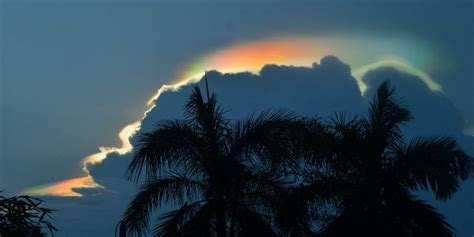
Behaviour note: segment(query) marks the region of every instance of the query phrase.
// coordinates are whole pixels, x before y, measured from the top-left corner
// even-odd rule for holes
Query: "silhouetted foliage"
[[[267,112],[236,122],[227,121],[213,94],[206,102],[196,86],[185,108],[185,119],[160,122],[154,132],[142,134],[134,157],[127,171],[129,178],[138,182],[142,176],[146,183],[130,204],[124,216],[124,220],[131,234],[144,235],[149,227],[149,219],[153,211],[169,204],[180,208],[161,215],[153,229],[154,236],[336,236],[453,236],[453,229],[433,206],[419,199],[413,192],[421,189],[432,191],[438,200],[448,200],[459,188],[459,183],[471,176],[472,160],[461,150],[453,139],[446,137],[417,138],[405,143],[401,127],[411,119],[411,112],[394,97],[394,91],[387,82],[380,86],[370,106],[368,116],[348,118],[345,114],[339,114],[329,121],[313,118],[299,118],[291,113],[279,111]]]
[[[163,214],[153,229],[154,236],[208,236],[213,235],[221,237],[228,236],[277,236],[270,222],[274,198],[284,192],[287,181],[271,165],[272,159],[289,160],[292,156],[286,141],[287,137],[285,131],[295,118],[293,114],[281,111],[270,111],[233,123],[226,119],[222,109],[218,106],[215,95],[211,96],[208,101],[204,101],[200,90],[196,87],[185,107],[185,120],[166,121],[158,124],[156,130],[142,135],[135,156],[128,169],[129,178],[138,180],[144,168],[146,172],[146,183],[127,209],[124,219],[131,233],[142,235],[148,230],[149,218],[153,209],[160,208],[165,204],[180,205],[180,209]]]
[[[453,228],[446,221],[443,215],[436,211],[434,207],[427,203],[418,199],[412,192],[420,189],[432,191],[437,199],[445,200],[451,197],[459,188],[459,182],[468,179],[471,173],[471,159],[461,150],[453,139],[445,137],[416,138],[409,142],[404,141],[401,126],[411,119],[411,112],[394,97],[394,91],[386,81],[379,88],[370,106],[368,116],[364,118],[357,118],[347,119],[343,116],[337,116],[329,126],[336,140],[330,162],[330,173],[345,184],[338,187],[342,192],[339,214],[325,231],[330,236],[366,235],[373,236],[453,236]]]
[[[8,198],[0,196],[0,236],[17,237],[42,237],[47,235],[42,230],[47,228],[53,237],[53,231],[58,230],[47,219],[51,219],[50,215],[54,210],[42,207],[41,208],[42,200],[28,196],[16,196]]]

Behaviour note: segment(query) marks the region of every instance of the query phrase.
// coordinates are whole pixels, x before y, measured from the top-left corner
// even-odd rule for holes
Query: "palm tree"
[[[453,229],[433,206],[419,199],[413,192],[419,190],[425,190],[432,191],[437,199],[442,200],[449,199],[459,188],[459,182],[470,177],[472,164],[470,157],[463,152],[452,138],[443,137],[416,138],[408,143],[404,141],[401,126],[411,119],[410,111],[402,105],[394,96],[394,91],[386,81],[379,88],[370,106],[367,118],[355,118],[347,120],[344,116],[336,116],[330,125],[335,141],[331,149],[331,155],[325,157],[326,161],[330,168],[328,174],[338,178],[340,193],[337,194],[340,201],[338,217],[327,227],[325,233],[332,236],[453,236]],[[318,161],[321,157],[314,156]]]
[[[160,122],[154,132],[142,134],[136,153],[127,170],[128,177],[138,182],[142,176],[146,182],[127,209],[124,218],[130,233],[140,235],[145,234],[149,227],[149,219],[154,210],[167,206],[180,206],[175,210],[162,214],[153,230],[154,236],[216,236],[220,237],[231,236],[277,236],[276,231],[271,222],[274,198],[285,191],[286,179],[278,175],[278,169],[291,158],[291,148],[285,141],[289,137],[287,128],[296,119],[293,114],[281,111],[267,112],[233,123],[226,119],[223,111],[217,104],[215,94],[205,101],[198,87],[196,86],[185,107],[185,119]],[[273,160],[280,160],[279,166],[271,166]]]

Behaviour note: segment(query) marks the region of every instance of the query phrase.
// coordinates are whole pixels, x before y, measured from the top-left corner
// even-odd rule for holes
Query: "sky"
[[[367,100],[382,77],[393,80],[406,101],[414,107],[416,120],[408,132],[414,135],[450,135],[458,138],[466,150],[474,154],[472,138],[474,131],[474,38],[474,1],[377,1],[373,0],[327,1],[137,1],[90,0],[46,1],[3,0],[0,4],[0,53],[1,57],[0,78],[0,188],[9,194],[28,193],[44,196],[50,205],[61,211],[57,213],[58,236],[100,236],[111,232],[137,187],[123,178],[123,170],[130,158],[134,134],[149,131],[154,123],[160,120],[180,117],[183,103],[190,91],[186,85],[176,92],[177,86],[200,78],[205,70],[217,70],[209,74],[211,85],[234,118],[270,107],[288,107],[302,114],[327,116],[336,111],[346,110],[363,114]],[[469,181],[451,204],[437,204],[460,231],[460,236],[472,235],[467,226],[474,226],[474,209],[470,206],[474,199],[474,185]],[[92,218],[85,218],[89,212],[102,213]]]

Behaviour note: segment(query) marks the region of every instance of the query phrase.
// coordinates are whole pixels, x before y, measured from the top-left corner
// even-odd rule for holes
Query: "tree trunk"
[[[217,237],[226,237],[226,226],[225,213],[223,208],[219,208],[219,210],[217,210],[216,223],[216,225]]]
[[[232,218],[231,220],[229,233],[229,237],[235,237],[235,220]]]

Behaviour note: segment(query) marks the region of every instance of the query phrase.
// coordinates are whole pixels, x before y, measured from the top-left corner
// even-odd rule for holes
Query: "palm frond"
[[[276,173],[269,168],[265,167],[250,167],[246,170],[250,170],[250,174],[245,176],[245,181],[248,185],[252,186],[251,188],[262,191],[267,190],[273,194],[277,194],[280,192],[284,191],[285,187],[288,186],[289,182],[286,178],[280,174]]]
[[[304,129],[298,129],[298,135],[293,139],[298,145],[296,152],[297,155],[303,156],[304,160],[310,165],[320,167],[327,165],[328,159],[330,159],[334,153],[336,148],[337,140],[334,133],[331,129],[332,128],[328,123],[324,122],[317,118],[307,119],[303,118],[300,122],[304,123]]]
[[[153,235],[157,237],[176,237],[181,231],[182,226],[184,226],[187,222],[190,219],[197,213],[202,205],[202,201],[198,201],[188,205],[188,203],[183,204],[179,209],[165,213],[158,219],[158,223],[153,230]]]
[[[312,234],[311,225],[311,213],[310,203],[314,201],[314,197],[313,193],[309,192],[303,187],[296,187],[292,188],[289,188],[277,198],[275,206],[275,213],[274,220],[276,226],[284,236],[309,236]]]
[[[279,196],[277,196],[276,203],[275,224],[288,236],[314,236],[315,228],[319,229],[329,224],[328,219],[336,214],[336,207],[342,202],[343,198],[351,192],[352,185],[339,177],[323,176],[310,179],[304,182],[309,184],[303,184],[296,186],[290,186]]]
[[[386,223],[387,230],[392,230],[394,236],[419,236],[442,237],[450,237],[454,236],[454,229],[446,220],[444,216],[440,213],[431,205],[419,199],[408,192],[401,191],[394,195],[389,195],[390,199],[387,200],[387,210],[381,210],[386,213],[385,216],[380,219],[380,221]]]
[[[402,137],[400,126],[412,119],[411,112],[403,105],[401,100],[394,98],[394,90],[386,80],[378,89],[376,94],[370,104],[367,128],[367,132],[371,139],[381,146],[381,149],[393,142],[396,141]]]
[[[145,168],[147,177],[149,179],[157,176],[159,171],[162,171],[173,166],[178,166],[184,162],[194,162],[198,161],[200,156],[202,156],[204,152],[202,148],[203,141],[189,125],[182,121],[174,120],[162,123],[158,125],[156,130],[150,133],[145,133],[140,137],[137,150],[126,172],[129,179],[133,179],[137,182],[142,172],[142,169]]]
[[[296,117],[294,113],[281,110],[268,110],[256,116],[252,115],[245,119],[235,123],[232,136],[230,138],[229,156],[235,158],[239,157],[247,161],[258,163],[258,159],[265,159],[273,163],[284,162],[289,162],[293,159],[291,151],[291,145],[289,137],[292,130],[295,134],[295,121]]]
[[[212,216],[212,211],[209,204],[207,203],[200,207],[198,211],[195,212],[193,216],[188,219],[180,228],[175,236],[184,237],[206,237],[213,236],[212,227],[213,229]]]
[[[331,145],[333,153],[329,158],[328,163],[333,172],[341,176],[351,176],[354,172],[359,170],[367,164],[364,159],[363,154],[366,147],[366,132],[367,122],[365,119],[354,116],[348,117],[345,113],[341,113],[335,115],[331,120],[329,125],[335,144]]]
[[[448,137],[433,137],[431,138],[419,138],[412,141],[406,146],[399,146],[397,150],[393,151],[396,157],[394,161],[393,168],[395,173],[403,183],[403,184],[412,189],[420,187],[424,189],[430,188],[435,193],[437,198],[444,200],[448,198],[458,190],[460,181],[468,179],[471,174],[472,160],[457,144],[455,140]]]
[[[194,125],[197,128],[208,138],[215,142],[221,138],[225,134],[227,129],[228,121],[224,116],[224,112],[222,108],[218,105],[216,95],[213,93],[207,102],[204,101],[202,94],[198,86],[195,86],[193,92],[185,106],[185,117],[187,122]]]
[[[139,236],[146,233],[149,223],[149,218],[153,210],[154,209],[159,207],[165,203],[176,204],[183,203],[186,198],[195,198],[202,193],[203,184],[184,176],[173,174],[170,177],[153,180],[144,185],[141,190],[130,204],[125,213],[124,218],[130,232],[138,235]]]
[[[185,105],[185,118],[189,120],[198,121],[200,120],[202,114],[205,113],[206,109],[206,102],[205,102],[203,97],[201,91],[198,86],[194,86],[196,87],[193,87],[193,91]]]
[[[42,207],[43,201],[40,199],[24,195],[10,197],[8,198],[0,195],[0,235],[11,236],[31,236],[40,234],[43,235],[42,230],[44,229],[48,229],[51,235],[54,236],[54,231],[58,231],[49,220],[54,218],[50,215],[56,210]]]
[[[236,215],[234,215],[234,219],[236,226],[236,236],[246,237],[249,236],[261,236],[276,237],[278,236],[272,226],[266,218],[261,214],[252,210],[243,207],[238,209]]]
[[[348,117],[346,113],[336,113],[334,117],[331,118],[329,126],[332,130],[337,138],[347,141],[358,141],[364,138],[364,128],[366,125],[366,121],[356,116]]]

